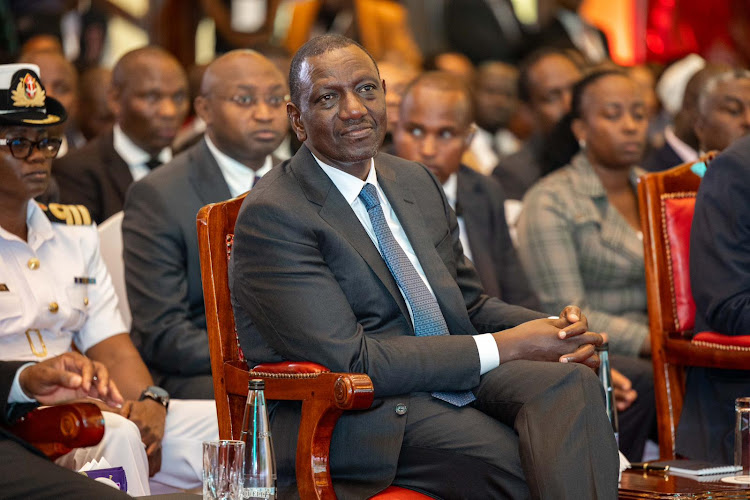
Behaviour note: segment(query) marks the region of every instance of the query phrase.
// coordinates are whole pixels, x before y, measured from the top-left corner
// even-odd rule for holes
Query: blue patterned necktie
[[[415,336],[449,335],[448,328],[437,301],[424,282],[391,232],[384,215],[375,186],[369,183],[364,186],[359,195],[367,210],[370,219],[383,257],[390,271],[406,298],[410,306],[414,321]],[[457,406],[464,406],[476,399],[471,390],[462,392],[433,392],[432,396]]]

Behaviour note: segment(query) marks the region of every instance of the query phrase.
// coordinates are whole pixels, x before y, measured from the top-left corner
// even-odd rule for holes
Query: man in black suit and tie
[[[120,59],[113,70],[109,102],[115,113],[116,121],[113,130],[93,140],[80,149],[54,162],[53,173],[59,185],[61,202],[72,204],[82,204],[88,208],[95,222],[100,223],[122,209],[126,192],[131,183],[143,177],[156,167],[171,160],[172,156],[170,146],[188,110],[188,91],[185,73],[175,58],[163,49],[151,46],[129,52]]]
[[[286,108],[295,134],[303,145],[293,158],[273,169],[246,198],[237,220],[229,281],[240,342],[249,363],[310,359],[335,371],[366,372],[374,382],[376,400],[370,410],[344,414],[335,428],[331,446],[331,469],[338,498],[367,498],[392,483],[443,498],[616,498],[618,458],[597,376],[581,362],[597,365],[593,350],[602,337],[589,331],[579,308],[570,306],[555,318],[485,296],[475,270],[462,251],[456,218],[436,178],[424,166],[377,152],[385,133],[385,89],[372,57],[346,37],[329,35],[312,39],[296,53],[290,71],[291,102]],[[278,401],[271,410],[281,491],[293,485],[295,448],[300,405]]]
[[[690,243],[690,279],[696,307],[695,332],[713,331],[728,335],[741,336],[750,335],[750,216],[750,135],[736,141],[710,163],[697,194]],[[734,443],[734,402],[736,398],[750,396],[750,372],[746,370],[729,370],[692,367],[687,372],[685,400],[677,432],[676,452],[688,457],[720,463],[733,463]],[[750,114],[750,102],[746,101],[744,115]]]
[[[130,499],[126,493],[54,464],[45,457],[39,450],[5,430],[3,425],[10,424],[35,408],[38,404],[51,405],[74,399],[90,397],[102,399],[111,406],[121,405],[124,401],[116,387],[110,380],[106,367],[75,352],[69,352],[38,363],[25,363],[21,361],[0,361],[0,461],[1,465],[0,486],[3,497],[31,499],[46,498],[73,499],[86,498],[109,499]],[[33,398],[37,403],[20,403]]]
[[[188,399],[213,398],[213,391],[195,218],[201,206],[235,197],[249,190],[273,165],[271,154],[283,140],[288,126],[285,109],[288,98],[286,79],[270,60],[253,51],[235,50],[217,59],[206,69],[195,105],[198,114],[207,124],[206,134],[198,143],[176,157],[173,161],[132,185],[125,202],[123,226],[125,273],[128,297],[133,317],[132,336],[144,359],[160,385],[175,397]]]

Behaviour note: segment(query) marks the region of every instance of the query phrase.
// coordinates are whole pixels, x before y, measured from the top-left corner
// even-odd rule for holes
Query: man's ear
[[[384,95],[385,95],[387,90],[386,89],[386,82],[383,78],[381,81],[383,89]]]
[[[693,131],[698,139],[699,150],[705,150],[704,144],[704,140],[706,129],[706,123],[702,115],[699,113],[693,125]]]
[[[107,94],[107,98],[109,107],[112,111],[115,117],[119,119],[122,109],[120,104],[121,90],[113,86],[109,90]]]
[[[210,108],[207,101],[208,101],[206,97],[200,95],[195,98],[194,103],[194,108],[197,116],[206,123],[207,126],[212,123],[212,113],[210,112]]]
[[[472,142],[475,135],[477,129],[477,125],[473,122],[469,127],[469,128],[464,139],[464,143],[463,148],[465,152],[470,146]]]
[[[304,142],[307,137],[305,129],[303,124],[301,120],[301,115],[300,111],[294,103],[288,101],[287,106],[287,113],[290,124],[297,138],[300,142]]]

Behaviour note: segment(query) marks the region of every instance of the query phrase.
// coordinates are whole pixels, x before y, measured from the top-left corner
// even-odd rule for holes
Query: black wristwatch
[[[168,409],[170,398],[168,392],[164,389],[160,387],[156,386],[149,386],[142,392],[139,398],[139,401],[143,401],[145,399],[151,399],[163,405],[165,409]]]

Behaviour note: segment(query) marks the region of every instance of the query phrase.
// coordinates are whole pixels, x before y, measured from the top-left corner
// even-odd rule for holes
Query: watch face
[[[156,386],[150,386],[147,390],[152,393],[156,396],[160,398],[169,399],[169,395],[167,391],[160,387]]]

